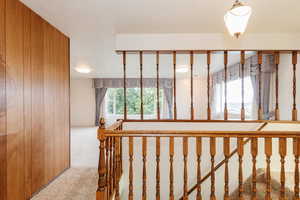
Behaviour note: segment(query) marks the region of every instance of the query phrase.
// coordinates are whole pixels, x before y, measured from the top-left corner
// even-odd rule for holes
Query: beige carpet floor
[[[44,189],[31,200],[93,200],[95,199],[97,184],[97,168],[71,168],[64,173]]]

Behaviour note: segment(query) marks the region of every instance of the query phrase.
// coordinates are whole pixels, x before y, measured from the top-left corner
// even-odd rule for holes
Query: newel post
[[[100,150],[99,157],[98,173],[99,175],[98,186],[96,196],[96,200],[107,200],[107,190],[106,171],[105,150],[105,132],[104,134],[105,128],[105,122],[104,118],[101,118],[100,120],[100,124],[98,130],[98,140],[100,141],[100,145],[99,150]]]

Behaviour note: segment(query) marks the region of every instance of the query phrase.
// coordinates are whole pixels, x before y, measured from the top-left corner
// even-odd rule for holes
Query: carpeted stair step
[[[264,169],[258,169],[256,173],[257,175],[256,183],[257,193],[256,198],[257,196],[257,200],[263,200],[265,199],[266,189],[266,174]],[[280,193],[280,179],[278,178],[278,174],[272,172],[271,177],[271,198],[274,199],[279,199]],[[244,182],[243,187],[243,195],[245,200],[250,198],[251,200],[252,190],[252,176],[251,176]],[[285,192],[286,200],[292,200],[293,198],[294,193],[287,187],[286,186]],[[230,199],[235,200],[235,199],[239,199],[238,196],[238,188],[230,195]]]

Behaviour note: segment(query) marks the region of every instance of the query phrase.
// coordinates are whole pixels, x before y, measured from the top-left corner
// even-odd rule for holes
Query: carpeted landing
[[[98,177],[96,168],[71,168],[64,173],[34,197],[32,200],[93,200],[95,199],[97,184]]]

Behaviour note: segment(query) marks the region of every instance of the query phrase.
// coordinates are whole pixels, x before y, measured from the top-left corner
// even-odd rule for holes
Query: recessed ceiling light
[[[189,71],[188,67],[186,66],[182,66],[176,69],[177,74],[178,73],[185,73]]]
[[[91,68],[88,66],[85,65],[77,67],[76,66],[75,70],[80,73],[87,74],[91,72]]]

